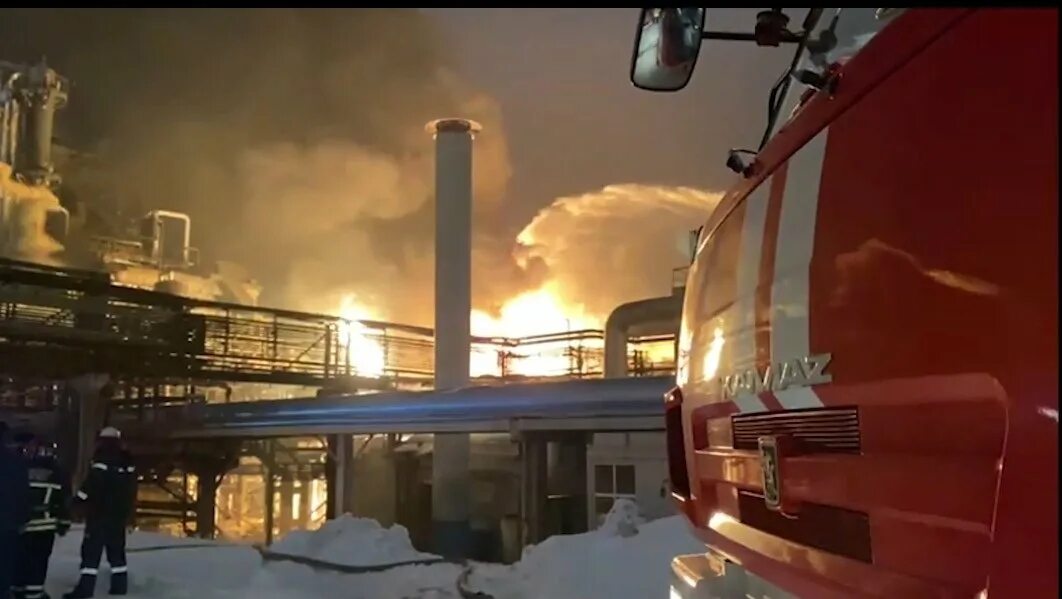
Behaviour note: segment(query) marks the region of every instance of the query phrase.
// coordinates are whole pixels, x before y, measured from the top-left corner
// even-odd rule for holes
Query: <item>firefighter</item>
[[[31,433],[19,433],[15,438],[28,468],[28,487],[30,495],[30,518],[23,528],[14,578],[13,599],[37,599],[48,598],[43,588],[56,534],[63,537],[70,528],[69,509],[69,484],[56,459],[53,446]]]
[[[96,450],[87,477],[75,497],[75,508],[83,512],[85,519],[85,533],[81,548],[81,566],[79,584],[70,592],[64,595],[64,599],[81,599],[93,597],[101,557],[105,549],[111,573],[110,595],[126,595],[128,588],[128,574],[125,548],[126,528],[132,517],[136,488],[136,474],[129,452],[122,446],[120,430],[107,426],[100,433]]]
[[[29,517],[28,473],[25,464],[8,445],[7,425],[0,420],[0,599],[7,599],[10,595],[13,573],[18,550],[19,533]]]

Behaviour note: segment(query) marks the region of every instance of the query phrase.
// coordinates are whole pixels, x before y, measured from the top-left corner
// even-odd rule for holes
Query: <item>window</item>
[[[598,526],[603,522],[605,517],[612,507],[614,501],[620,498],[635,499],[636,491],[635,465],[611,465],[597,464],[594,469],[594,516]]]

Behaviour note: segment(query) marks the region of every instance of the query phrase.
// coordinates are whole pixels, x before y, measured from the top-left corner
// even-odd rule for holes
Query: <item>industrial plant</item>
[[[53,126],[67,102],[78,101],[65,78],[43,62],[34,65],[0,64],[0,417],[55,440],[61,459],[78,481],[86,472],[96,432],[105,426],[120,427],[136,458],[138,478],[137,524],[141,529],[262,543],[345,512],[407,527],[417,548],[499,562],[515,560],[523,547],[554,534],[592,530],[617,498],[634,498],[649,517],[669,513],[661,402],[673,370],[685,269],[676,269],[670,294],[617,307],[600,330],[544,330],[526,337],[478,337],[471,334],[470,257],[473,148],[476,136],[491,134],[472,121],[449,117],[427,124],[436,143],[435,328],[262,307],[258,302],[262,288],[245,267],[195,249],[195,223],[188,215],[157,205],[138,215],[108,215],[66,186],[57,156],[74,152],[53,142]]]

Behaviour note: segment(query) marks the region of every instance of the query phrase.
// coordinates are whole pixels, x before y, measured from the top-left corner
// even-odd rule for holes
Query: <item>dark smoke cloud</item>
[[[334,310],[342,293],[353,292],[379,306],[380,318],[430,323],[432,283],[431,140],[422,128],[430,118],[465,115],[486,125],[476,147],[476,304],[489,309],[534,281],[509,258],[514,233],[493,226],[510,171],[500,110],[492,100],[472,91],[451,73],[447,48],[426,16],[411,10],[351,10],[5,9],[0,12],[0,57],[28,63],[46,55],[50,65],[73,82],[69,105],[60,115],[57,132],[62,144],[93,154],[107,174],[73,161],[62,165],[68,184],[62,195],[87,200],[100,216],[159,208],[184,211],[192,216],[194,241],[206,256],[242,261],[264,285],[263,303],[315,310]]]

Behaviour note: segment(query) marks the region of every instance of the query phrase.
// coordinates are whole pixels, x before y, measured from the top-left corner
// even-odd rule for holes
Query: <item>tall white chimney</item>
[[[482,129],[478,123],[464,119],[451,118],[432,121],[426,128],[434,136],[436,153],[435,180],[435,332],[434,355],[435,388],[441,390],[461,388],[469,384],[471,287],[472,165],[472,147],[474,135]],[[433,534],[436,552],[446,557],[467,558],[470,548],[469,511],[471,481],[469,473],[470,439],[467,433],[438,433],[434,435],[432,505]]]

